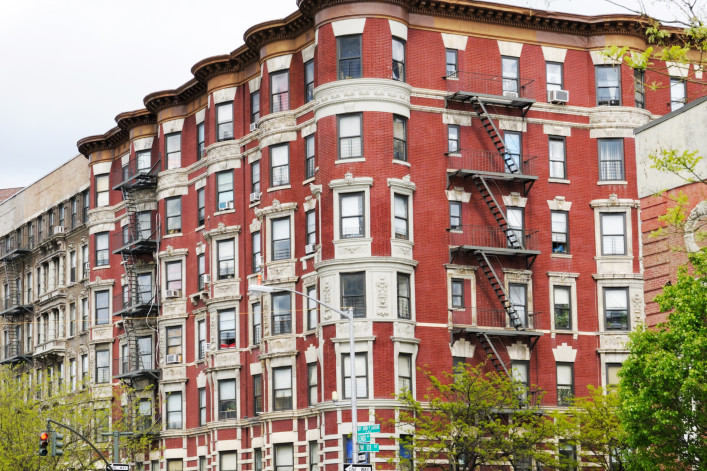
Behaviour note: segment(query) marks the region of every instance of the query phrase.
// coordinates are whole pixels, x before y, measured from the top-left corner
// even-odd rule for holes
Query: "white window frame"
[[[577,333],[579,330],[578,322],[577,289],[576,281],[580,273],[558,272],[548,272],[549,299],[551,316],[550,323],[551,331],[561,333]],[[569,288],[570,292],[570,317],[571,329],[557,329],[555,325],[554,287],[560,287]]]

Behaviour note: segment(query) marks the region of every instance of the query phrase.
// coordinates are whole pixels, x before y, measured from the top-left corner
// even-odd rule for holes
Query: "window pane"
[[[361,130],[360,119],[360,115],[351,115],[347,116],[341,116],[339,120],[339,133],[340,137],[344,137],[359,136]]]

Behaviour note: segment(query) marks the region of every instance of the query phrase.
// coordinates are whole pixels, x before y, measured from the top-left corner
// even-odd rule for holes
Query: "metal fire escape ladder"
[[[486,353],[489,360],[490,360],[497,372],[501,373],[502,372],[506,374],[511,379],[511,375],[506,366],[501,360],[497,350],[493,344],[492,341],[485,332],[480,332],[475,335]]]
[[[134,305],[138,298],[139,292],[136,268],[136,258],[134,254],[131,250],[123,250],[121,254],[126,277],[127,291],[123,296],[124,309]],[[137,207],[134,201],[132,191],[123,186],[122,192],[128,218],[128,243],[138,240],[140,233],[139,221],[137,214]],[[137,342],[134,322],[131,316],[123,316],[123,323],[128,349],[128,359],[127,364],[131,371],[137,370]]]
[[[494,291],[496,296],[502,305],[511,322],[511,325],[517,330],[525,330],[522,320],[520,319],[501,282],[487,256],[484,252],[479,250],[475,252],[475,255],[483,272],[490,283]]]
[[[477,113],[486,132],[489,136],[499,154],[503,158],[506,170],[510,173],[519,173],[519,168],[510,155],[506,153],[506,148],[505,143],[498,129],[492,120],[483,101],[480,97],[476,96],[471,103],[473,108]]]
[[[520,250],[524,247],[518,239],[514,230],[509,228],[506,216],[493,194],[485,178],[478,175],[473,177],[473,181],[490,210],[498,225],[505,235],[509,248]]]

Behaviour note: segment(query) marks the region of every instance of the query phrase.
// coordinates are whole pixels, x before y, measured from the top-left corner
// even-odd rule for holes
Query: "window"
[[[571,302],[570,300],[571,294],[570,287],[566,286],[553,286],[554,319],[555,329],[560,330],[572,330]]]
[[[392,40],[392,77],[394,80],[405,81],[405,43],[403,40],[394,37]]]
[[[88,356],[89,355],[85,354],[81,356],[81,374],[82,388],[85,388],[87,384],[88,380],[89,368],[89,361]]]
[[[81,327],[81,331],[84,332],[88,330],[89,322],[88,303],[88,299],[84,297],[81,301],[81,312],[82,318]]]
[[[101,232],[95,234],[95,240],[96,248],[95,250],[96,266],[105,266],[109,265],[109,232]]]
[[[683,107],[686,102],[686,83],[682,78],[670,77],[670,83],[671,111],[674,111]]]
[[[251,237],[252,241],[252,269],[253,273],[260,272],[261,268],[261,262],[262,258],[261,253],[261,235],[259,231],[252,233]]]
[[[450,230],[462,230],[462,219],[461,202],[457,201],[449,201],[450,219]]]
[[[73,337],[76,333],[77,320],[76,315],[77,315],[76,308],[76,304],[71,302],[69,312],[70,324],[69,335]]]
[[[255,303],[252,305],[253,327],[253,333],[252,331],[253,339],[253,344],[259,344],[261,340],[262,330],[262,316],[261,307],[260,303]]]
[[[645,71],[638,69],[634,69],[634,87],[635,107],[641,109],[645,109]]]
[[[200,188],[202,189],[197,190],[197,199],[198,217],[197,226],[203,226],[205,223],[205,188]]]
[[[253,375],[254,414],[256,415],[263,412],[263,396],[262,381],[262,377],[259,373],[258,375]]]
[[[598,139],[599,167],[599,181],[620,181],[624,180],[624,158],[623,139],[619,138],[610,138],[606,139]]]
[[[410,274],[398,273],[397,276],[397,309],[399,318],[410,319],[411,317],[411,301]]]
[[[291,297],[290,293],[276,293],[272,295],[272,335],[290,334],[292,326]]]
[[[305,62],[304,67],[305,95],[305,104],[313,100],[314,80],[314,64],[313,60],[308,60],[310,61]]]
[[[614,385],[618,385],[620,380],[619,376],[619,372],[622,366],[622,363],[606,363],[606,385],[609,386]]]
[[[207,468],[206,461],[206,457],[200,456],[202,457],[199,457],[198,471],[206,471],[206,466]]]
[[[62,204],[59,207],[59,226],[64,227],[65,219],[65,206],[66,205]],[[90,203],[84,194],[84,207],[88,206],[91,204]],[[86,222],[86,218],[84,218],[84,222]]]
[[[396,115],[393,115],[393,127],[394,159],[396,160],[407,161],[407,118]]]
[[[202,123],[197,124],[197,161],[205,156],[205,125],[202,121]]]
[[[306,245],[316,246],[316,215],[314,210],[310,210],[305,213],[306,227]]]
[[[340,275],[341,285],[341,303],[342,309],[353,308],[353,313],[354,317],[365,317],[366,313],[365,290],[365,272],[357,272],[355,273],[343,273]]]
[[[275,187],[289,184],[289,144],[280,144],[282,145],[270,146],[271,186]]]
[[[167,234],[171,234],[180,233],[182,228],[181,213],[181,197],[173,197],[165,199],[166,211],[166,226]]]
[[[546,62],[546,77],[548,96],[549,97],[551,91],[555,90],[559,90],[563,89],[563,64],[555,62]]]
[[[568,222],[568,212],[564,211],[552,211],[551,214],[552,242],[552,253],[569,254]]]
[[[181,168],[181,135],[180,131],[175,133],[167,134],[165,137],[166,141],[165,145],[166,149],[166,159],[167,169]]]
[[[445,51],[446,71],[446,76],[452,78],[457,78],[458,74],[458,51],[455,49],[449,49],[448,47]]]
[[[512,248],[519,249],[523,247],[524,237],[524,208],[520,207],[506,207],[507,228],[508,228],[506,235],[507,237],[507,247]]]
[[[102,175],[96,175],[95,180],[96,203],[96,207],[107,206],[109,205],[109,174],[104,174]]]
[[[284,217],[272,220],[272,260],[282,260],[289,259],[291,255],[290,228],[290,216]]]
[[[70,274],[69,279],[70,283],[72,283],[76,282],[77,268],[77,256],[76,251],[70,251],[69,256],[69,260]]]
[[[273,400],[274,410],[288,410],[292,409],[292,368],[290,367],[273,368]]]
[[[81,246],[82,258],[82,263],[83,267],[82,274],[82,279],[88,278],[88,273],[90,264],[89,261],[89,253],[88,244],[84,244],[86,245]]]
[[[152,358],[153,352],[152,341],[152,337],[148,335],[149,336],[144,336],[138,337],[137,342],[137,356],[138,364],[137,366],[139,370],[152,369],[153,367],[153,363]]]
[[[69,376],[70,380],[69,381],[70,387],[72,391],[76,389],[77,371],[76,359],[71,358],[69,362]]]
[[[197,333],[198,337],[197,350],[198,348],[197,357],[199,360],[205,358],[206,348],[206,320],[200,320],[197,324]]]
[[[317,388],[318,384],[317,371],[317,363],[311,363],[307,365],[308,369],[308,406],[314,406],[317,402]]]
[[[229,239],[225,240],[221,240],[217,241],[218,272],[218,279],[229,279],[233,278],[235,274],[234,241],[233,239]]]
[[[398,389],[400,392],[405,391],[412,391],[412,355],[405,353],[400,353],[398,359]]]
[[[621,106],[620,81],[620,70],[618,66],[606,65],[595,66],[596,84],[597,106]]]
[[[355,368],[355,385],[357,398],[368,398],[368,393],[367,359],[367,353],[356,353],[354,358]],[[343,376],[343,398],[347,399],[351,398],[351,373],[350,354],[342,354]]]
[[[345,453],[345,463],[352,463],[354,454],[353,451],[353,441],[350,434],[343,437],[343,441]],[[370,456],[368,452],[363,454],[365,457],[359,460],[359,463],[370,463]]]
[[[289,110],[289,71],[280,71],[282,72],[277,72],[270,75],[271,95],[271,113]]]
[[[293,471],[294,467],[293,446],[290,444],[278,444],[274,446],[274,471]]]
[[[229,170],[230,171],[221,172],[217,174],[217,206],[219,211],[230,209],[234,207],[233,203],[234,199],[233,192],[233,172]]]
[[[96,360],[95,383],[108,383],[110,380],[110,351],[107,349],[103,350],[96,350]]]
[[[504,96],[518,96],[519,88],[519,59],[515,57],[502,57],[502,87]]]
[[[577,458],[576,453],[576,447],[570,444],[563,440],[560,440],[559,445],[559,453],[562,466],[564,470],[569,471],[576,471],[576,462]]]
[[[364,192],[342,193],[340,199],[341,226],[340,230],[341,238],[347,238],[364,237]]]
[[[219,454],[220,463],[219,464],[219,471],[237,471],[237,452],[233,451],[231,452],[227,452],[221,451]]]
[[[522,148],[521,137],[521,133],[518,132],[504,131],[505,156],[504,154],[505,170],[506,173],[513,173],[522,172],[521,152]]]
[[[198,290],[203,291],[206,285],[205,278],[205,254],[201,254],[197,256],[198,284]]]
[[[217,136],[218,141],[221,141],[233,139],[233,102],[227,102],[216,105]]]
[[[338,132],[338,143],[339,147],[338,151],[339,159],[358,158],[363,157],[362,150],[362,113],[353,114],[339,115],[337,120]]]
[[[521,389],[522,393],[524,399],[530,386],[529,379],[529,362],[521,360],[511,360],[511,373],[513,380],[520,384],[522,387]]]
[[[250,97],[251,107],[251,112],[250,123],[255,123],[259,120],[260,114],[260,95],[259,90],[251,93]]]
[[[462,309],[465,307],[464,300],[464,281],[461,279],[451,279],[451,294],[452,308],[458,309]]]
[[[319,467],[318,466],[319,457],[317,441],[309,441],[309,471],[318,471]]]
[[[168,356],[177,356],[177,362],[181,362],[182,348],[182,326],[170,326],[165,329],[166,333],[167,345],[166,352]]]
[[[110,302],[109,294],[109,290],[104,290],[100,291],[95,291],[95,325],[104,325],[110,323],[109,301]]]
[[[166,408],[167,429],[182,429],[182,396],[181,392],[171,392],[167,393]]]
[[[260,183],[260,161],[256,161],[251,164],[251,193],[255,194],[260,193],[261,188]]]
[[[228,380],[221,380],[218,382],[219,402],[219,418],[220,420],[236,418],[236,383],[234,379],[230,379]]]
[[[625,213],[600,213],[602,255],[626,255],[626,238]]]
[[[512,283],[509,286],[509,296],[512,307],[516,314],[518,321],[522,327],[527,327],[527,285]],[[516,322],[511,318],[511,325],[516,328]]]
[[[181,459],[170,459],[166,461],[167,467],[167,471],[183,471],[183,460]],[[154,469],[159,469],[159,464],[158,466]],[[181,425],[180,427],[177,428],[181,428]]]
[[[460,148],[460,127],[457,125],[447,125],[448,137],[448,153],[455,153],[459,152]]]
[[[166,273],[166,289],[171,290],[178,291],[178,296],[181,296],[182,284],[182,261],[173,261],[165,263]]]
[[[235,311],[232,309],[226,310],[218,311],[219,329],[219,348],[222,349],[234,348],[236,345],[236,338]]]
[[[206,425],[206,410],[207,412],[206,403],[206,392],[205,388],[198,388],[199,402],[199,425],[202,426]]]
[[[628,288],[604,288],[605,330],[620,330],[624,331],[629,329],[628,308]]]
[[[565,139],[562,137],[550,136],[549,141],[549,159],[550,163],[549,174],[549,178],[565,179],[567,174],[566,171],[566,154]]]
[[[337,75],[339,80],[347,79],[362,78],[362,52],[361,35],[337,36]]]
[[[557,363],[556,367],[557,371],[557,406],[569,406],[574,393],[574,384],[573,363]]]
[[[307,331],[316,330],[318,323],[318,305],[312,298],[316,298],[316,286],[310,286],[306,288],[306,293],[310,298],[307,298]]]
[[[314,137],[315,136],[311,135],[305,138],[305,179],[309,179],[315,177],[315,144]]]
[[[37,219],[38,235],[38,241],[42,241],[44,238],[44,219],[45,218],[41,217]]]
[[[408,219],[409,215],[408,208],[408,196],[398,194],[394,194],[394,225],[395,233],[394,235],[396,239],[409,239],[409,224]]]

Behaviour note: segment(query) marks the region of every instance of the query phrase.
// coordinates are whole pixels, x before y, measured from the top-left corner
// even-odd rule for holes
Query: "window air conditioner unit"
[[[62,226],[56,226],[53,228],[53,232],[56,236],[56,234],[60,234],[64,233],[64,227]]]
[[[181,361],[181,355],[179,354],[172,354],[166,356],[166,363],[169,364],[180,363]]]
[[[219,211],[228,210],[228,209],[232,209],[234,208],[234,204],[233,201],[228,201],[226,202],[219,202]]]
[[[316,244],[309,244],[305,245],[305,250],[306,254],[310,254],[315,252],[316,250]]]
[[[518,98],[518,93],[513,91],[504,91],[503,94],[504,97],[517,98]]]
[[[202,274],[202,285],[204,285],[204,286],[211,283],[211,278],[210,274]]]
[[[261,200],[261,192],[255,192],[250,194],[250,202],[253,203]]]
[[[569,92],[566,90],[551,90],[549,94],[549,103],[567,103],[569,100]]]
[[[253,132],[257,130],[258,128],[258,123],[256,122],[252,123],[251,122],[249,128],[250,132]]]
[[[166,290],[165,295],[166,298],[176,298],[180,297],[180,291],[178,290]]]

